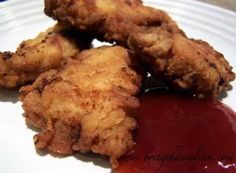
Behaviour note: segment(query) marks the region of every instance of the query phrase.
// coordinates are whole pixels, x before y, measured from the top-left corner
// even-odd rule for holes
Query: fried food
[[[77,43],[79,38],[78,33],[67,27],[58,24],[41,33],[35,38],[30,40],[24,41],[20,44],[15,53],[11,52],[0,52],[0,87],[12,88],[23,85],[30,82],[34,81],[37,76],[43,72],[52,69],[59,67],[61,64],[65,63],[66,59],[70,58],[74,56],[80,51]]]
[[[143,56],[143,60],[148,64],[156,76],[160,77],[166,81],[173,88],[190,92],[198,97],[217,97],[222,91],[226,91],[230,88],[229,82],[235,79],[235,75],[232,71],[232,68],[222,55],[216,51],[206,42],[187,38],[183,31],[179,29],[176,23],[163,11],[144,6],[139,2],[133,1],[129,3],[119,0],[93,0],[95,1],[77,0],[73,1],[67,0],[45,0],[45,13],[57,20],[71,25],[87,32],[93,32],[106,41],[115,41],[120,44],[127,46],[128,39],[128,47]]]
[[[73,0],[75,1],[67,0],[45,0],[45,13],[49,16],[59,21],[64,23],[75,27],[83,31],[89,32],[91,34],[95,37],[103,41],[115,42],[124,46],[128,45],[127,44],[127,40],[130,34],[138,31],[145,27],[165,25],[168,25],[170,29],[176,32],[179,32],[179,28],[176,24],[164,11],[148,7],[143,6],[141,1],[137,0]]]
[[[26,122],[42,130],[42,132],[33,137],[37,149],[47,149],[53,153],[66,154],[70,154],[75,151],[86,152],[90,151],[104,155],[109,156],[113,167],[118,167],[117,159],[124,154],[130,151],[134,144],[132,132],[136,125],[136,121],[132,117],[131,110],[139,106],[139,101],[134,97],[137,93],[140,87],[140,76],[131,68],[133,65],[133,57],[129,55],[127,50],[118,46],[112,47],[103,47],[84,51],[78,56],[78,60],[72,60],[62,68],[46,72],[40,75],[38,79],[31,85],[22,87],[20,91],[21,95],[20,99],[23,101],[23,107],[25,112]]]
[[[140,0],[120,0],[120,1],[125,3],[131,6],[135,5],[133,6],[138,5],[142,4],[142,1]]]
[[[142,32],[130,34],[129,43],[130,48],[142,55],[144,61],[150,65],[154,74],[168,82],[173,88],[180,90],[186,90],[199,97],[217,97],[223,91],[227,91],[230,87],[229,83],[235,79],[235,75],[232,71],[232,68],[221,53],[216,51],[207,43],[201,40],[190,39],[178,33],[170,33],[167,29],[159,27],[160,28],[151,28]]]

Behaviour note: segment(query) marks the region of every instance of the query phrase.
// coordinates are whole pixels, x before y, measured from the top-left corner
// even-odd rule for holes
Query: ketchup
[[[150,92],[140,96],[141,106],[136,111],[138,126],[135,136],[136,144],[133,151],[120,159],[120,165],[115,172],[118,173],[236,173],[236,113],[219,101],[205,100],[194,98],[183,97],[172,94],[162,94],[154,92]]]

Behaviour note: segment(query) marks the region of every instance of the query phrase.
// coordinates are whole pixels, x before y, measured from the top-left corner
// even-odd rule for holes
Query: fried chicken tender
[[[78,34],[72,30],[68,28],[58,24],[41,33],[36,37],[36,38],[22,42],[19,46],[15,53],[9,52],[0,52],[0,87],[12,88],[23,85],[30,82],[34,81],[37,76],[43,72],[47,71],[47,70],[59,67],[62,64],[69,58],[75,56],[79,52],[79,48],[76,39],[78,39]]]
[[[199,40],[189,39],[182,30],[178,28],[177,24],[163,11],[143,6],[142,3],[133,1],[130,4],[120,0],[95,0],[91,1],[81,0],[45,0],[45,13],[53,18],[88,32],[93,32],[106,41],[115,41],[120,44],[127,46],[133,50],[138,54],[142,55],[144,60],[154,72],[156,76],[161,77],[169,83],[169,86],[180,90],[189,91],[198,97],[217,97],[223,91],[228,90],[230,81],[234,80],[235,76],[230,65],[220,53],[216,51],[206,42]]]
[[[179,29],[175,22],[163,11],[149,7],[143,6],[141,1],[137,0],[72,0],[45,0],[45,13],[49,16],[59,21],[64,23],[75,27],[83,31],[89,32],[91,34],[95,37],[103,41],[115,42],[124,46],[128,45],[127,44],[127,40],[130,34],[139,31],[142,27],[146,27],[164,25],[168,25],[174,31],[179,31]]]
[[[158,27],[160,28],[151,28],[142,32],[130,34],[129,42],[128,40],[130,48],[142,55],[144,61],[150,65],[154,74],[159,77],[165,80],[173,87],[179,90],[186,90],[199,97],[217,97],[222,91],[226,91],[230,88],[229,82],[235,79],[235,75],[232,71],[232,68],[221,53],[216,51],[207,43],[201,40],[190,39],[179,33],[171,33],[165,28]]]
[[[133,65],[133,57],[129,55],[127,50],[118,46],[112,47],[104,47],[96,48],[84,51],[78,56],[78,60],[72,60],[62,68],[46,72],[40,75],[38,79],[31,85],[22,87],[20,91],[21,95],[20,99],[23,101],[23,108],[25,112],[26,122],[43,130],[33,138],[37,149],[47,149],[53,153],[66,154],[70,154],[75,151],[86,152],[90,151],[104,155],[109,156],[113,167],[118,167],[117,159],[124,154],[130,151],[134,144],[132,132],[136,126],[136,122],[131,113],[133,109],[139,106],[139,101],[134,97],[137,93],[140,87],[140,76],[131,68]]]

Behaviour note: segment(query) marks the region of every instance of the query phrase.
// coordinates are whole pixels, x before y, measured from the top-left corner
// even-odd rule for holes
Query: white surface
[[[0,172],[5,173],[13,173],[17,172],[32,173],[52,172],[63,173],[83,173],[87,172],[106,173],[110,173],[109,163],[98,157],[91,159],[90,157],[82,155],[77,155],[77,157],[56,158],[50,155],[41,156],[36,153],[33,142],[32,137],[36,132],[27,128],[22,115],[23,111],[21,107],[21,103],[17,102],[17,92],[6,91],[0,90]],[[192,0],[146,0],[145,4],[154,6],[166,10],[179,24],[186,33],[191,37],[204,39],[225,55],[232,65],[236,68],[236,14],[232,12],[228,11]],[[43,0],[10,0],[0,4],[0,51],[4,51],[9,50],[14,51],[19,43],[23,40],[33,37],[54,23],[50,18],[46,17],[43,13]],[[222,101],[235,110],[236,110],[236,82],[233,82],[234,89],[228,93],[228,97]]]

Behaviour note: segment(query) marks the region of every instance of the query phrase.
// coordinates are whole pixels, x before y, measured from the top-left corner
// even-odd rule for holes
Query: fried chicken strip
[[[42,73],[50,69],[57,68],[66,61],[66,59],[70,58],[74,56],[80,51],[77,43],[79,39],[78,33],[68,28],[58,24],[41,33],[35,38],[30,40],[24,41],[20,44],[15,53],[11,52],[0,52],[0,87],[12,88],[23,85],[30,82],[34,81],[37,76]]]
[[[131,110],[139,106],[138,100],[134,97],[138,92],[140,85],[140,76],[131,68],[133,59],[129,56],[127,49],[117,46],[113,47],[103,47],[84,51],[79,55],[78,60],[73,60],[62,68],[57,70],[52,70],[42,74],[39,77],[32,85],[22,87],[20,91],[21,95],[20,99],[23,101],[23,106],[27,123],[39,128],[43,131],[34,137],[36,148],[41,149],[47,149],[53,153],[66,154],[70,154],[76,151],[85,152],[90,151],[104,155],[109,156],[113,167],[118,167],[117,159],[124,154],[130,151],[134,144],[132,132],[136,125],[135,119],[131,118],[132,115]]]
[[[179,29],[175,22],[163,11],[148,7],[143,6],[141,1],[137,0],[45,0],[45,13],[49,16],[59,21],[64,23],[75,27],[83,31],[89,32],[91,34],[95,37],[103,41],[115,42],[124,46],[128,45],[127,44],[127,40],[130,34],[139,31],[143,27],[157,26],[164,25],[168,25],[170,29],[176,32],[179,32]]]
[[[126,3],[120,0],[95,0],[91,1],[81,0],[45,0],[45,13],[53,18],[71,25],[87,32],[94,32],[107,41],[115,41],[126,46],[128,41],[128,47],[144,57],[142,59],[148,64],[156,76],[163,78],[173,88],[180,90],[190,91],[194,95],[198,97],[217,97],[223,91],[228,91],[230,81],[234,80],[235,76],[230,65],[220,53],[216,51],[206,42],[199,40],[190,39],[180,30],[175,22],[163,11],[144,6],[140,3]]]
[[[217,97],[223,91],[227,91],[230,87],[229,83],[235,79],[235,75],[232,71],[232,68],[221,53],[216,51],[207,43],[201,40],[190,39],[178,33],[173,33],[164,28],[161,27],[157,28],[150,28],[141,32],[131,34],[128,42],[131,49],[142,55],[143,59],[150,67],[155,75],[163,79],[169,83],[169,85],[178,90],[186,90],[200,98],[207,97]]]

